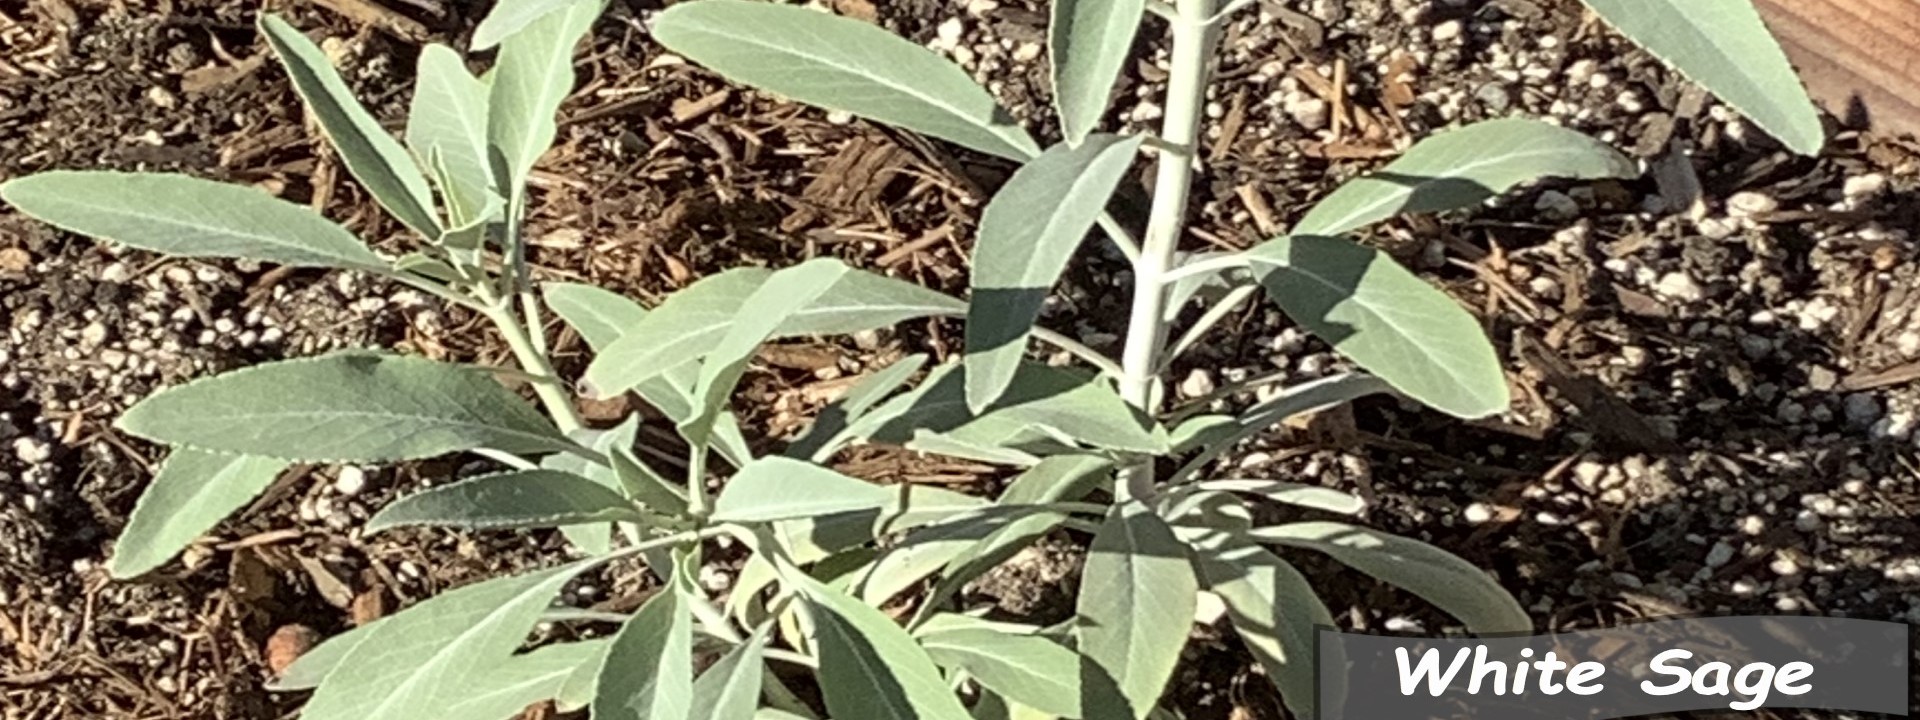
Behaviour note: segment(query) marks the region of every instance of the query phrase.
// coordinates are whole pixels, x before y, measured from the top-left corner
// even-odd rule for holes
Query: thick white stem
[[[1205,103],[1210,61],[1218,38],[1213,20],[1220,0],[1177,0],[1172,25],[1171,65],[1151,215],[1134,268],[1135,292],[1123,357],[1122,395],[1129,403],[1151,414],[1158,410],[1153,385],[1168,331],[1164,312],[1167,299],[1166,275],[1173,269],[1175,255],[1184,229]],[[1117,489],[1123,498],[1151,498],[1155,481],[1151,459],[1126,468]]]

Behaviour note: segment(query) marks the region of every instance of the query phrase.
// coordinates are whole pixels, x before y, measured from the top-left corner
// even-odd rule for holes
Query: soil
[[[1250,442],[1221,461],[1218,473],[1322,483],[1368,498],[1367,524],[1428,540],[1492,571],[1550,629],[1685,613],[1802,613],[1920,621],[1920,482],[1915,471],[1920,325],[1914,254],[1916,146],[1838,127],[1820,158],[1797,158],[1562,0],[1262,0],[1229,28],[1209,113],[1207,167],[1186,249],[1243,248],[1283,228],[1339,182],[1387,161],[1413,140],[1452,123],[1511,115],[1552,118],[1620,145],[1659,170],[1631,183],[1541,184],[1467,213],[1393,220],[1367,236],[1477,311],[1503,354],[1517,403],[1499,419],[1464,423],[1391,400],[1371,400]],[[548,561],[569,551],[551,532],[360,536],[357,525],[398,492],[463,469],[452,462],[295,472],[179,561],[134,582],[109,582],[103,564],[159,453],[110,426],[120,410],[159,386],[230,368],[337,347],[386,346],[443,358],[502,363],[508,354],[468,314],[357,276],[166,259],[52,231],[0,208],[0,445],[0,718],[279,718],[301,699],[264,690],[270,668],[303,645],[459,584]],[[823,253],[959,294],[981,204],[1012,170],[1006,163],[735,88],[662,52],[645,31],[655,3],[615,0],[580,61],[581,84],[564,108],[559,147],[540,166],[530,237],[541,277],[597,283],[649,300],[728,266],[782,266]],[[406,243],[306,127],[296,98],[251,28],[256,4],[216,0],[36,0],[0,10],[0,180],[51,168],[140,168],[250,183],[323,210],[388,251]],[[1045,136],[1044,5],[1037,0],[836,0],[837,12],[875,21],[959,59]],[[439,0],[268,2],[326,45],[362,98],[398,127],[421,39],[462,46],[484,8]],[[786,343],[767,353],[749,381],[746,426],[774,448],[852,377],[913,351],[948,356],[961,345],[956,326],[935,322],[857,337]],[[1293,382],[1339,370],[1343,362],[1268,306],[1254,303],[1223,324],[1173,374],[1181,395],[1277,371]],[[1277,694],[1224,626],[1198,625],[1169,702],[1190,718],[1284,718]],[[1065,532],[970,590],[1004,611],[1044,617],[1068,607],[1085,537]],[[1340,621],[1353,629],[1441,632],[1452,622],[1417,600],[1329,564],[1303,559]],[[1111,251],[1090,250],[1043,321],[1111,350],[1128,297]],[[842,469],[866,477],[990,491],[998,474],[984,466],[875,448],[839,458]],[[1149,127],[1158,117],[1165,48],[1152,22],[1111,114],[1116,126]],[[647,590],[639,567],[617,567],[570,589],[578,604],[631,608]],[[583,367],[579,341],[555,327],[568,374]],[[625,408],[588,406],[603,421]]]

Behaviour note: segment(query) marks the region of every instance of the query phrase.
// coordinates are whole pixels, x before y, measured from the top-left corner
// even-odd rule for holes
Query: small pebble
[[[1724,566],[1734,558],[1735,550],[1732,546],[1724,542],[1718,542],[1711,547],[1704,561],[1706,566],[1710,568],[1716,568]]]
[[[366,474],[364,470],[358,467],[349,465],[340,468],[333,486],[336,493],[345,497],[352,497],[364,490],[366,483]]]
[[[1734,194],[1727,199],[1728,214],[1733,217],[1745,219],[1774,212],[1779,208],[1778,201],[1766,194],[1750,191],[1742,191]]]

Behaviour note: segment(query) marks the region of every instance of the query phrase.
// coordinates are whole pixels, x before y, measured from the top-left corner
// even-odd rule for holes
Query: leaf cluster
[[[738,268],[699,280],[650,308],[591,285],[532,282],[520,238],[530,172],[555,136],[554,114],[573,83],[572,53],[602,9],[601,0],[502,1],[477,30],[472,51],[493,50],[491,69],[477,75],[452,47],[425,47],[403,139],[384,132],[309,38],[270,14],[259,28],[344,165],[379,204],[419,237],[412,251],[389,259],[321,215],[256,190],[174,175],[57,171],[6,182],[0,196],[23,212],[71,231],[175,256],[239,258],[369,273],[419,288],[486,317],[512,347],[540,407],[502,383],[501,370],[358,350],[254,366],[159,391],[122,415],[119,429],[172,449],[121,536],[110,569],[124,579],[156,569],[296,464],[387,463],[474,452],[504,469],[435,486],[387,505],[364,530],[558,528],[586,557],[560,566],[462,587],[330,640],[276,681],[281,690],[315,689],[306,719],[505,718],[542,699],[601,718],[736,720],[819,716],[770,669],[788,663],[814,672],[826,715],[842,718],[1139,718],[1176,716],[1160,704],[1202,597],[1213,596],[1298,716],[1344,691],[1315,693],[1313,631],[1335,620],[1290,555],[1315,552],[1421,598],[1480,633],[1529,631],[1528,614],[1493,578],[1440,548],[1354,523],[1365,504],[1347,493],[1275,479],[1212,476],[1213,460],[1285,419],[1376,393],[1396,393],[1462,418],[1500,413],[1509,401],[1497,354],[1474,318],[1442,292],[1350,234],[1400,213],[1464,209],[1538,178],[1631,178],[1639,169],[1605,144],[1548,123],[1503,118],[1442,132],[1320,201],[1287,233],[1239,253],[1177,254],[1184,191],[1163,188],[1143,244],[1107,212],[1114,193],[1149,147],[1181,188],[1193,165],[1195,97],[1174,97],[1160,137],[1100,133],[1112,88],[1150,14],[1165,16],[1175,40],[1176,88],[1200,90],[1218,27],[1245,1],[1054,0],[1047,48],[1063,140],[1044,147],[955,64],[872,25],[803,8],[748,0],[693,0],[661,13],[651,31],[668,48],[736,82],[814,105],[860,115],[1020,164],[982,213],[965,301],[826,258],[779,269]],[[762,344],[781,338],[861,332],[928,316],[965,319],[965,356],[955,364],[913,355],[866,375],[779,452],[758,453],[731,414],[732,393]],[[1802,152],[1818,148],[1819,125],[1746,0],[1587,1],[1604,17]],[[1288,386],[1238,415],[1209,415],[1206,403],[1166,408],[1158,380],[1224,316],[1259,293],[1365,371]],[[961,588],[1044,536],[1065,530],[1092,536],[1074,618],[1053,627],[987,620],[960,600]],[[1125,357],[1108,358],[1038,323],[1052,288],[1096,226],[1134,266],[1136,303]],[[548,358],[542,312],[556,313],[595,353],[582,383],[601,396],[632,392],[671,422],[690,450],[681,472],[666,470],[639,447],[637,415],[609,428],[585,428]],[[854,478],[826,465],[846,446],[879,442],[1007,466],[1013,476],[997,499]],[[598,564],[638,557],[660,578],[658,590],[630,616],[552,608],[561,587]],[[707,540],[721,536],[751,550],[732,591],[714,599],[695,582]],[[611,637],[524,650],[528,630],[540,621],[616,623]],[[1032,360],[1035,341],[1067,351],[1085,367],[1059,367]]]

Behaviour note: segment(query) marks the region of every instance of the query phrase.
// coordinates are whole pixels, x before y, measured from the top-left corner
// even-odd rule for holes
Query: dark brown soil
[[[1920,325],[1910,229],[1920,217],[1912,144],[1840,131],[1820,159],[1793,158],[1559,0],[1264,2],[1229,32],[1190,250],[1249,246],[1298,217],[1316,197],[1441,125],[1503,115],[1556,116],[1651,160],[1683,147],[1704,191],[1702,222],[1659,204],[1656,181],[1536,187],[1469,214],[1393,221],[1370,236],[1480,312],[1507,361],[1517,405],[1499,420],[1467,424],[1386,400],[1263,437],[1226,460],[1219,472],[1324,483],[1370,498],[1369,524],[1431,540],[1492,571],[1552,629],[1678,613],[1813,613],[1920,620],[1920,486],[1913,471]],[[109,582],[102,567],[158,453],[109,425],[131,400],[184,377],[340,346],[390,345],[438,357],[500,362],[507,353],[469,317],[361,279],[233,264],[167,260],[54,232],[0,209],[0,304],[9,325],[0,365],[0,706],[2,718],[278,718],[300,699],[265,692],[270,636],[298,624],[326,636],[453,586],[565,554],[549,533],[357,535],[358,523],[417,478],[459,472],[452,462],[370,469],[364,491],[344,492],[333,468],[294,473],[183,561],[136,582]],[[1012,169],[1005,163],[731,87],[693,66],[666,61],[644,30],[654,3],[617,1],[596,29],[554,151],[541,166],[530,236],[543,277],[594,282],[649,300],[727,266],[788,264],[823,253],[959,294],[980,206]],[[0,9],[0,180],[50,168],[142,168],[252,183],[317,207],[392,250],[406,242],[305,128],[297,100],[252,30],[254,5],[223,0],[39,0]],[[373,23],[335,11],[367,1],[268,4],[329,44],[362,98],[398,126],[421,38],[460,46],[482,9],[438,0],[385,2],[403,21]],[[937,42],[949,22],[1018,117],[1039,119],[1047,102],[1044,66],[1019,51],[1041,37],[1045,14],[1039,0],[838,0],[840,13],[867,15],[921,42]],[[887,334],[780,345],[749,381],[746,425],[775,447],[853,376],[910,352],[953,353],[961,344],[955,326],[925,322]],[[1303,380],[1340,363],[1267,305],[1252,304],[1217,331],[1173,375],[1219,382],[1283,369]],[[1225,626],[1198,627],[1170,703],[1191,718],[1283,718],[1278,697]],[[1451,622],[1418,601],[1324,562],[1302,558],[1342,622],[1355,629],[1441,631]],[[1066,608],[1083,538],[1066,534],[974,590],[976,599],[1044,617]],[[1110,252],[1090,249],[1046,323],[1110,349],[1127,299]],[[866,477],[989,489],[992,468],[883,450],[842,457],[843,469]],[[579,603],[629,608],[644,591],[638,568],[616,568],[572,591]],[[1142,60],[1118,95],[1114,122],[1150,121],[1163,71]],[[576,339],[555,328],[569,373],[583,366]],[[1292,112],[1317,97],[1329,105],[1319,129]],[[1141,38],[1142,58],[1158,57],[1158,31]],[[606,421],[623,408],[590,406]]]

